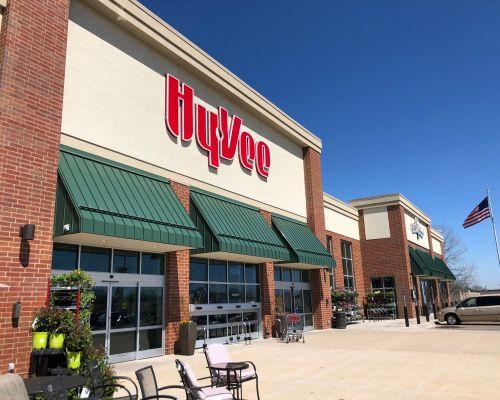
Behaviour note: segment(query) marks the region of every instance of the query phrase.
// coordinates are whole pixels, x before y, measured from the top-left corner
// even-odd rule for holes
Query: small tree
[[[466,248],[453,230],[448,226],[440,225],[436,228],[443,236],[444,260],[456,277],[456,281],[452,282],[450,286],[453,298],[457,300],[460,298],[460,293],[478,285],[477,270],[476,264],[467,260],[465,256],[467,252]]]

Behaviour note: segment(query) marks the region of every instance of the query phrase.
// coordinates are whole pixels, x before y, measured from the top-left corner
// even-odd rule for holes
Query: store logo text
[[[255,168],[259,175],[265,178],[269,176],[271,161],[270,150],[267,144],[262,141],[255,140],[250,133],[242,130],[243,120],[234,114],[231,119],[227,110],[220,105],[217,113],[206,109],[203,105],[195,103],[194,96],[194,90],[171,75],[166,74],[166,104],[165,117],[167,128],[174,137],[179,138],[184,142],[191,142],[194,135],[199,146],[207,152],[209,166],[218,169],[221,159],[234,160],[237,151],[241,166],[247,170],[251,171]]]

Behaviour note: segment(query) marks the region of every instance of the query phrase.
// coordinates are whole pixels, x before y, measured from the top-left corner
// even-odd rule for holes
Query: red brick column
[[[61,124],[69,5],[69,0],[10,0],[4,13],[0,35],[0,282],[8,286],[0,289],[0,373],[6,372],[8,362],[14,362],[16,373],[25,374],[28,370],[31,347],[31,335],[29,330],[34,314],[45,302],[48,279],[50,275],[52,251],[52,233]],[[22,243],[19,236],[21,226],[28,223],[35,224],[35,240]],[[14,326],[11,317],[13,303],[21,301],[21,314],[19,324]]]
[[[435,305],[437,310],[438,310],[442,307],[441,302],[439,290],[439,283],[437,279],[431,281],[431,285],[433,296],[433,301]],[[436,255],[433,250],[432,239],[431,228],[430,224],[426,226],[427,230],[428,239],[429,247],[429,252],[432,257],[435,257]],[[432,315],[433,310],[429,310],[429,311]]]
[[[307,213],[307,222],[312,231],[326,247],[326,235],[323,196],[321,164],[320,153],[311,148],[304,148],[304,168],[306,199]],[[329,279],[325,269],[317,269],[311,271],[311,281],[312,297],[314,317],[314,324],[316,329],[325,329],[331,327],[331,320],[332,312]]]
[[[166,337],[165,350],[166,354],[173,354],[178,345],[179,331],[180,322],[189,320],[189,263],[190,257],[189,250],[180,250],[182,251],[171,252],[166,254],[166,294],[165,298],[166,326]],[[189,187],[172,181],[171,185],[182,204],[189,214]]]
[[[274,263],[270,262],[260,264],[260,281],[261,303],[261,309],[264,338],[272,338],[272,327],[276,316],[275,309],[275,293],[274,270]],[[268,211],[261,210],[260,212],[268,224],[271,225],[271,215]]]

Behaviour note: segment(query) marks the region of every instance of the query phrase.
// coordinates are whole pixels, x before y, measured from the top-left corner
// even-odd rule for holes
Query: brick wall
[[[312,231],[326,247],[326,236],[323,197],[321,163],[320,154],[312,148],[304,148],[304,169],[307,211],[307,222]],[[329,279],[326,273],[325,269],[316,269],[311,271],[311,284],[314,319],[314,324],[316,329],[325,329],[331,327],[331,318],[332,314],[330,292]]]
[[[275,298],[274,291],[275,293],[274,270],[274,263],[270,262],[260,264],[260,280],[261,302],[261,315],[264,335],[263,338],[270,338],[272,333],[272,328],[275,318]],[[271,225],[271,215],[268,211],[261,210],[260,212],[268,224]],[[269,336],[265,334],[269,332]]]
[[[165,300],[166,322],[166,337],[165,350],[166,354],[173,354],[178,348],[179,330],[180,322],[189,320],[189,267],[190,255],[189,250],[180,250],[182,251],[171,252],[166,254],[166,293]],[[171,182],[171,186],[188,213],[189,213],[189,196],[190,192],[189,187],[175,182]]]
[[[341,248],[341,241],[346,241],[352,243],[352,251],[355,285],[356,290],[359,294],[358,300],[362,302],[365,295],[365,285],[360,241],[333,232],[327,231],[326,235],[332,237],[332,253],[337,265],[334,271],[334,283],[336,289],[344,288],[344,283]]]
[[[387,238],[366,240],[363,210],[360,210],[360,218],[359,222],[361,251],[365,286],[366,293],[371,291],[371,278],[376,277],[391,276],[395,278],[396,291],[398,302],[398,312],[401,317],[403,314],[403,296],[406,291],[408,309],[410,317],[414,315],[414,303],[411,302],[411,291],[413,288],[408,250],[408,242],[406,237],[403,207],[396,205],[387,207],[390,231],[391,238]]]
[[[31,345],[31,335],[29,329],[34,314],[44,303],[51,266],[52,244],[52,230],[61,124],[69,0],[9,0],[4,16],[0,33],[0,260],[0,282],[9,286],[0,290],[0,374],[6,372],[8,362],[15,362],[16,372],[23,374],[28,370]],[[36,224],[35,240],[22,244],[19,235],[20,226],[29,223]],[[17,300],[21,302],[21,316],[18,327],[14,326],[11,319],[12,307]]]

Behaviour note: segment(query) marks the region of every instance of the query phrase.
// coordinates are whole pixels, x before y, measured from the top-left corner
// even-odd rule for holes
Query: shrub
[[[49,332],[49,315],[50,311],[46,308],[42,308],[36,313],[34,321],[32,325],[32,331],[35,332]]]
[[[48,332],[54,333],[58,333],[69,334],[73,331],[75,318],[74,314],[70,311],[58,309],[49,309],[47,313],[47,324]]]
[[[331,296],[332,306],[336,306],[338,308],[342,308],[347,306],[356,305],[359,294],[358,292],[348,290],[344,289],[332,289]]]
[[[367,304],[369,307],[380,306],[388,305],[394,303],[395,300],[393,292],[388,292],[377,291],[369,293],[366,296],[366,300]]]

